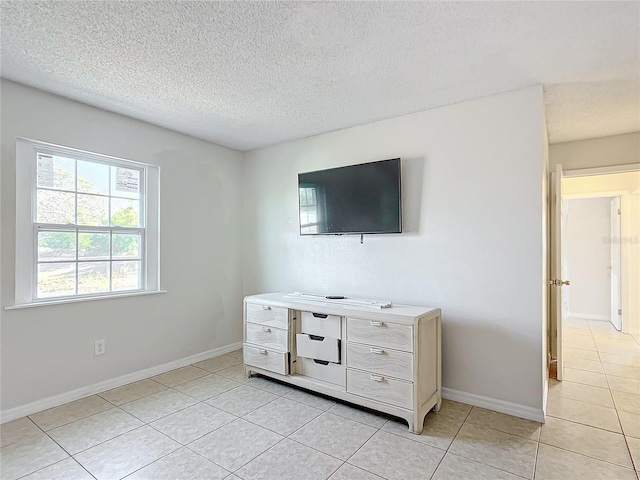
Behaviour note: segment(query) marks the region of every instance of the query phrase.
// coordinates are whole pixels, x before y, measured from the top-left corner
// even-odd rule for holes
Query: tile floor
[[[4,479],[55,480],[116,479],[275,480],[284,479],[307,480],[518,479],[637,479],[640,466],[640,345],[632,338],[614,331],[601,322],[569,321],[565,333],[566,362],[565,382],[551,381],[548,404],[548,417],[545,425],[446,400],[439,414],[429,413],[421,436],[409,434],[404,423],[261,378],[244,379],[240,352],[234,352],[10,422],[1,426],[0,478]]]

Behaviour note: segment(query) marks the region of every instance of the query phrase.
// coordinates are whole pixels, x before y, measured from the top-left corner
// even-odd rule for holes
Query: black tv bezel
[[[402,178],[401,157],[387,159],[362,163],[330,168],[298,173],[297,191],[298,205],[298,214],[299,236],[303,237],[310,236],[332,236],[355,235],[376,235],[399,234],[403,233],[403,213],[402,190]],[[398,179],[398,202],[399,224],[399,230],[387,231],[356,231],[329,233],[330,232],[314,233],[302,233],[300,221],[300,176],[315,173],[347,169],[360,166],[393,161],[397,161]]]

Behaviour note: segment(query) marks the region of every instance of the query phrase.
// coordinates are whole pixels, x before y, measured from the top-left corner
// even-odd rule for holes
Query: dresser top
[[[420,317],[437,317],[440,313],[440,309],[436,308],[402,305],[394,305],[388,308],[383,308],[361,305],[348,305],[349,298],[342,300],[331,300],[327,299],[313,300],[288,293],[271,293],[247,296],[244,300],[249,303],[283,307],[304,311],[368,319],[393,321],[397,323],[412,324]]]

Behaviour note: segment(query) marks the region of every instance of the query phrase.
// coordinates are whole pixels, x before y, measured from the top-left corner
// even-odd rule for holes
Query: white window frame
[[[16,144],[16,249],[15,282],[15,306],[26,305],[33,305],[114,297],[132,294],[146,294],[160,291],[159,206],[160,197],[159,192],[160,167],[143,163],[23,138],[18,138]],[[70,231],[106,231],[117,232],[120,228],[108,227],[94,227],[74,224],[68,225],[37,224],[36,215],[37,171],[37,153],[59,156],[109,165],[137,169],[141,171],[140,217],[142,226],[135,228],[122,228],[122,232],[131,231],[141,233],[141,289],[70,295],[37,299],[37,237],[41,226],[47,231],[55,230]]]

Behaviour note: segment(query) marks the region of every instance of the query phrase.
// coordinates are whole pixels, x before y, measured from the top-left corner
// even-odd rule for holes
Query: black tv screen
[[[401,163],[398,159],[392,159],[298,174],[300,231],[300,235],[337,234],[367,234],[402,233],[401,182]]]

